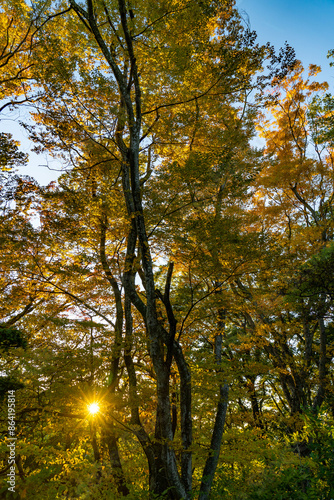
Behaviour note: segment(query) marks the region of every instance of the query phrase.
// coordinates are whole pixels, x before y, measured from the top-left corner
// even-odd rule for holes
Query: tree
[[[271,116],[261,124],[261,131],[266,140],[266,157],[264,167],[257,180],[256,204],[263,215],[262,229],[273,235],[272,248],[276,249],[278,260],[274,266],[276,270],[274,280],[271,274],[271,282],[264,281],[272,305],[263,303],[263,298],[255,298],[255,292],[248,290],[245,295],[252,302],[264,328],[273,337],[267,348],[279,373],[280,384],[289,409],[292,415],[300,414],[308,406],[316,413],[326,398],[330,397],[331,389],[329,370],[332,351],[328,335],[331,329],[332,305],[328,292],[317,290],[307,277],[308,271],[321,273],[322,257],[330,253],[332,234],[332,201],[333,197],[332,164],[332,146],[324,131],[325,112],[320,116],[321,92],[325,92],[329,85],[310,80],[319,72],[318,66],[310,66],[307,80],[303,78],[303,67],[299,63],[288,76],[275,89],[279,93],[269,105]],[[264,273],[268,275],[269,266],[265,265]],[[325,103],[329,99],[328,95],[324,97]],[[266,293],[262,287],[261,296]],[[263,306],[258,307],[261,299]]]
[[[187,314],[178,329],[172,282],[177,277],[166,242],[179,240],[174,234],[154,234],[155,228],[164,224],[175,230],[169,209],[159,213],[157,200],[166,196],[159,178],[159,171],[184,169],[183,192],[173,208],[184,216],[181,227],[198,240],[203,226],[208,234],[202,248],[209,253],[201,269],[197,259],[196,273],[202,283],[209,269],[211,282],[207,292],[199,287],[200,302],[217,291],[220,298],[221,280],[235,274],[223,266],[223,255],[219,248],[219,231],[228,231],[228,214],[232,214],[232,206],[221,216],[225,176],[229,187],[236,181],[241,192],[234,199],[244,198],[252,153],[247,149],[246,157],[233,149],[247,144],[253,128],[243,123],[251,120],[252,113],[246,112],[249,95],[256,89],[262,91],[265,78],[254,78],[266,58],[279,67],[276,78],[281,78],[293,60],[293,53],[289,48],[277,58],[269,46],[260,47],[255,44],[255,36],[243,28],[233,2],[142,2],[131,10],[123,0],[116,2],[87,2],[83,4],[70,0],[62,17],[53,7],[41,14],[42,28],[35,34],[40,56],[49,54],[44,67],[38,66],[35,79],[44,92],[36,106],[35,118],[43,127],[30,130],[39,147],[62,154],[74,169],[57,194],[64,203],[57,219],[46,195],[42,205],[40,243],[47,241],[49,247],[35,255],[31,276],[51,296],[55,292],[102,319],[113,328],[114,342],[112,348],[109,395],[113,394],[121,365],[122,348],[129,386],[130,427],[142,446],[147,459],[151,493],[170,498],[190,498],[192,487],[192,390],[187,341],[181,337]],[[216,378],[216,408],[209,452],[204,464],[199,496],[202,500],[208,498],[217,464],[226,415],[228,386],[222,378],[222,343],[224,320],[223,301],[217,300],[213,359]],[[142,423],[138,394],[138,367],[133,352],[139,345],[133,329],[138,325],[145,331],[147,364],[151,364],[156,393],[156,412],[154,436]],[[180,453],[176,445],[176,401],[170,387],[179,383]],[[154,259],[159,257],[167,264],[165,279],[156,270]],[[204,223],[192,226],[184,219],[188,211]],[[242,213],[230,232],[234,236],[240,231]],[[57,241],[48,230],[58,225],[61,238]],[[112,321],[104,311],[112,306],[115,317]],[[114,438],[109,433],[111,449],[117,454]],[[231,261],[238,258],[238,252],[231,251]],[[202,154],[206,141],[210,141],[210,147]],[[272,67],[266,80],[276,74]],[[218,241],[213,246],[209,240],[216,237]]]
[[[178,92],[180,105],[185,105],[187,100],[196,103],[202,97],[212,96],[212,90],[220,92],[224,91],[222,68],[209,61],[218,53],[218,33],[214,43],[208,44],[212,29],[208,26],[208,21],[214,24],[216,30],[230,29],[232,39],[234,35],[229,25],[237,27],[236,15],[229,7],[222,9],[215,5],[197,6],[191,18],[193,41],[195,36],[199,47],[189,53],[190,45],[185,46],[183,54],[177,47],[179,36],[169,39],[166,47],[166,33],[160,29],[166,22],[170,23],[172,33],[176,33],[176,23],[186,29],[189,4],[176,8],[162,6],[142,5],[147,11],[138,11],[134,17],[129,15],[123,1],[116,5],[94,5],[89,1],[85,9],[80,5],[71,1],[71,7],[77,15],[91,40],[102,53],[107,64],[113,75],[109,85],[120,105],[117,111],[114,138],[118,160],[121,166],[123,193],[130,224],[122,283],[124,287],[126,329],[131,336],[132,324],[130,302],[138,310],[144,320],[150,346],[149,350],[157,381],[157,403],[155,441],[154,444],[140,423],[137,405],[133,403],[132,422],[139,428],[136,432],[148,459],[150,470],[150,485],[152,492],[160,494],[169,491],[168,495],[176,498],[187,497],[191,490],[191,454],[189,450],[191,443],[191,398],[190,373],[179,342],[175,340],[176,322],[169,296],[173,265],[170,265],[164,293],[161,297],[168,317],[169,328],[167,330],[158,319],[152,257],[148,238],[142,199],[140,176],[140,141],[153,134],[153,126],[163,112],[166,117],[165,126],[170,124],[169,108],[175,109],[174,101],[151,104],[154,88],[142,89],[139,79],[139,72],[144,71],[146,82],[151,76],[153,68],[144,64],[145,47],[143,39],[157,38],[159,53],[156,62],[164,68],[163,52],[168,51],[174,64],[169,70],[160,71],[160,75],[164,80],[163,87],[165,96]],[[177,364],[181,387],[181,429],[183,444],[180,477],[176,465],[175,450],[169,445],[173,440],[169,387],[170,369],[174,358]],[[143,285],[145,289],[145,302],[140,296],[135,287],[134,277],[136,273],[134,268],[135,250],[137,245],[143,273]],[[116,300],[119,293],[119,287],[105,258],[103,243],[100,250],[105,272],[113,288]],[[220,444],[226,404],[222,398],[217,416],[216,439]],[[203,77],[204,63],[210,63],[211,74],[207,72],[206,79],[214,77],[214,85],[208,83],[204,91],[198,92],[199,77]],[[129,379],[135,392],[135,380],[130,356],[126,356]],[[238,74],[228,89],[237,91],[245,81]],[[189,79],[195,76],[185,63],[187,59],[192,61],[197,70],[195,82]],[[205,61],[201,61],[203,51],[198,48],[208,46],[208,55]],[[143,118],[152,113],[156,114],[156,119],[150,124]],[[107,24],[101,29],[99,19],[103,15]],[[219,444],[214,442],[215,452],[219,451]],[[194,16],[198,25],[194,31]],[[213,475],[214,468],[205,474]],[[110,36],[113,40],[109,49]],[[247,70],[250,77],[253,70]],[[84,128],[82,134],[88,135]],[[147,17],[153,21],[147,23]],[[223,392],[221,397],[227,398]]]

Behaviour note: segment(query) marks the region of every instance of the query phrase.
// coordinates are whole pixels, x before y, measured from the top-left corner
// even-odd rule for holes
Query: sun
[[[99,412],[99,408],[100,410],[98,403],[95,403],[95,402],[88,405],[88,410],[91,415],[93,415]]]

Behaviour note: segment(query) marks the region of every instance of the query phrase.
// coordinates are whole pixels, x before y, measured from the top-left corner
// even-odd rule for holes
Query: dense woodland
[[[334,99],[316,64],[305,69],[288,44],[277,53],[270,44],[260,45],[231,0],[71,0],[49,1],[0,0],[0,119],[12,109],[25,109],[23,124],[37,151],[61,161],[63,169],[57,182],[41,187],[31,175],[19,175],[16,168],[28,163],[15,137],[9,133],[0,133],[1,195],[0,255],[1,439],[0,498],[52,499],[198,499],[329,500],[334,497],[334,332],[333,309],[334,287]],[[16,392],[16,493],[7,492],[7,390]],[[95,414],[88,412],[91,402],[100,406]]]

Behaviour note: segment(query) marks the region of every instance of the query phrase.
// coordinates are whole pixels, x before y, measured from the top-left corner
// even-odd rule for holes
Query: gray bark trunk
[[[327,335],[323,317],[319,319],[320,345],[319,373],[318,379],[319,383],[318,390],[313,402],[312,409],[314,413],[318,412],[325,398],[326,391],[325,387],[326,383],[326,378],[328,369],[327,350]]]
[[[126,496],[130,493],[126,483],[120,458],[118,449],[117,440],[115,434],[112,429],[107,429],[105,439],[105,441],[108,447],[109,455],[112,471],[113,479],[119,495],[122,496]]]
[[[208,500],[209,498],[214,476],[218,463],[222,437],[225,423],[228,401],[229,387],[227,383],[220,387],[220,398],[218,405],[214,427],[210,447],[210,454],[207,459],[203,473],[201,486],[200,489],[199,500]]]
[[[219,456],[226,417],[228,403],[229,385],[227,383],[219,386],[219,398],[215,421],[210,447],[210,453],[206,461],[205,467],[203,472],[201,485],[200,489],[199,500],[208,500],[213,482],[214,475],[218,464]],[[222,344],[223,338],[222,331],[224,327],[224,321],[225,311],[220,311],[219,318],[219,328],[220,332],[215,339],[215,358],[218,368],[221,363],[222,355]]]

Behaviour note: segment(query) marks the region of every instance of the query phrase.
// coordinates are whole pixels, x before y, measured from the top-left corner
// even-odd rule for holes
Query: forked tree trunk
[[[141,107],[141,95],[136,58],[134,53],[133,40],[128,24],[126,0],[118,0],[118,12],[123,38],[129,66],[129,71],[119,66],[114,54],[113,48],[106,43],[100,30],[92,0],[86,0],[86,9],[74,0],[69,0],[71,6],[86,27],[94,37],[113,73],[119,89],[120,104],[115,136],[115,140],[122,158],[121,163],[123,193],[130,224],[127,240],[126,258],[122,278],[126,299],[126,322],[127,338],[130,342],[126,347],[125,360],[130,382],[131,420],[134,425],[134,431],[142,446],[148,460],[150,475],[150,491],[153,495],[174,500],[187,500],[191,498],[191,455],[192,433],[191,410],[191,379],[189,370],[180,345],[175,339],[176,323],[169,299],[169,292],[172,268],[167,276],[165,292],[162,298],[167,314],[169,326],[168,332],[158,320],[156,301],[156,293],[152,262],[141,196],[141,188],[139,170],[139,156],[142,112]],[[139,416],[138,405],[135,401],[136,381],[133,360],[131,362],[131,304],[138,310],[145,324],[149,346],[149,353],[156,377],[157,397],[155,443],[151,441],[141,424]],[[171,412],[170,383],[171,366],[174,358],[178,368],[180,380],[180,398],[181,432],[183,449],[181,461],[181,474],[179,474],[175,452],[172,445],[173,431]],[[216,468],[226,412],[228,388],[225,384],[220,390],[221,393],[211,445],[214,455],[208,459],[206,469],[210,478]],[[145,303],[137,292],[134,279],[134,262],[137,247],[140,251],[146,299]],[[108,440],[111,452],[111,462],[116,466],[119,461],[113,437],[109,435]],[[106,265],[106,261],[101,254],[101,260],[107,276],[117,296],[117,291]],[[212,479],[204,487],[209,491],[212,483]],[[104,7],[108,18],[107,6]]]

